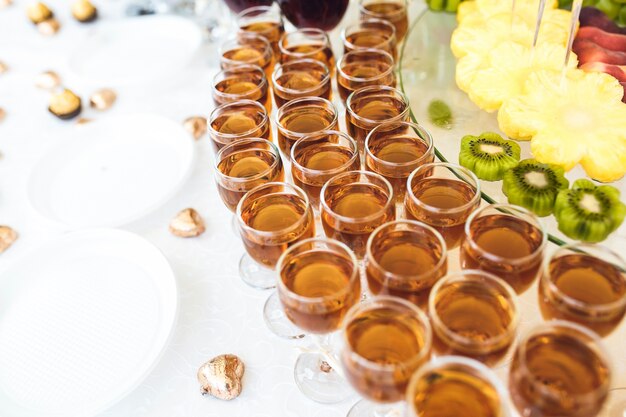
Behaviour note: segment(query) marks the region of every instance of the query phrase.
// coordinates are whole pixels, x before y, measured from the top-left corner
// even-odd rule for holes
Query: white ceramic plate
[[[0,277],[0,409],[5,417],[90,417],[118,401],[141,382],[159,358],[168,340],[176,319],[178,297],[175,278],[167,261],[159,250],[139,236],[124,231],[105,229],[95,229],[69,233],[35,250],[17,262]]]
[[[69,59],[69,68],[73,74],[81,79],[111,86],[143,85],[172,76],[188,65],[202,41],[202,33],[198,26],[190,20],[175,16],[156,15],[130,18],[98,23],[86,38],[72,53]]]
[[[147,214],[161,205],[174,195],[187,178],[193,164],[194,148],[193,140],[180,124],[158,116],[142,114],[103,119],[78,127],[72,135],[50,151],[36,164],[29,179],[28,190],[31,203],[35,209],[45,217],[70,227],[114,227],[126,224]]]

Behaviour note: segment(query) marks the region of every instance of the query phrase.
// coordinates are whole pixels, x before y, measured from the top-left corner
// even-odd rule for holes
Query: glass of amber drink
[[[215,152],[227,145],[242,139],[251,137],[267,139],[271,141],[270,123],[265,107],[256,101],[248,100],[241,100],[236,102],[224,104],[214,109],[209,116],[208,130],[212,145]]]
[[[432,137],[428,131],[415,123],[400,121],[385,122],[375,127],[367,136],[365,143],[365,165],[367,170],[378,173],[384,177],[392,184],[399,210],[403,209],[402,205],[406,193],[407,179],[412,172],[420,166],[433,162],[434,158],[434,149]]]
[[[297,141],[291,149],[291,171],[294,183],[306,192],[314,209],[319,211],[320,193],[323,185],[334,176],[341,173],[360,169],[360,162],[357,143],[351,137],[344,133],[333,130],[325,130],[302,137]]]
[[[438,232],[426,224],[408,220],[397,220],[382,225],[375,230],[368,239],[365,259],[365,271],[369,289],[374,295],[387,294],[403,298],[412,302],[422,308],[426,307],[429,293],[434,284],[447,273],[447,252],[444,240]]]
[[[232,143],[222,148],[216,155],[215,176],[218,191],[223,202],[231,212],[235,212],[237,206],[242,197],[249,191],[260,185],[270,182],[280,182],[284,180],[284,169],[278,148],[272,143],[265,139],[259,138],[245,138]]]
[[[348,129],[348,133],[356,140],[359,145],[359,149],[363,154],[365,141],[368,133],[383,122],[408,121],[410,110],[408,100],[404,94],[395,88],[388,86],[367,86],[355,91],[349,95],[346,101],[346,124]]]
[[[280,256],[289,247],[302,240],[313,237],[315,233],[315,228],[313,212],[306,195],[301,189],[288,183],[278,182],[271,182],[259,186],[246,193],[239,202],[236,213],[237,225],[247,254],[242,257],[239,265],[240,275],[245,283],[255,288],[264,289],[274,288],[276,284],[276,277],[273,270]]]
[[[317,402],[332,403],[342,401],[354,393],[341,375],[341,371],[338,367],[338,361],[327,336],[338,330],[348,310],[359,301],[361,292],[360,277],[357,259],[349,248],[340,242],[324,238],[314,238],[302,241],[289,248],[279,259],[277,267],[279,277],[277,290],[281,305],[286,315],[296,326],[316,339],[320,353],[302,353],[297,360],[294,374],[297,385],[304,394]]]
[[[306,58],[323,62],[331,72],[334,68],[335,62],[329,37],[323,30],[315,28],[302,28],[293,32],[285,33],[279,41],[280,59],[281,64],[289,61],[298,60]]]
[[[434,359],[420,368],[412,377],[407,392],[407,405],[409,410],[408,417],[458,417],[462,416],[483,417],[507,417],[511,415],[508,406],[508,393],[501,382],[493,371],[483,364],[473,359],[456,356],[443,356]]]
[[[539,304],[544,320],[560,319],[576,322],[591,329],[603,337],[610,334],[622,321],[626,312],[626,262],[616,253],[602,246],[582,243],[576,243],[557,248],[550,256],[545,258],[539,285]]]
[[[271,104],[270,95],[268,92],[268,83],[264,72],[259,66],[250,64],[244,64],[220,71],[214,78],[212,86],[212,97],[215,105],[217,106],[242,100],[254,100],[264,105],[268,113],[271,112]]]
[[[240,32],[235,38],[225,41],[219,49],[221,69],[226,69],[243,64],[250,64],[257,65],[262,68],[268,80],[271,76],[274,65],[274,57],[272,47],[266,38],[256,33],[246,32]]]
[[[358,49],[344,54],[337,64],[337,83],[340,96],[344,102],[352,92],[366,86],[375,86],[380,85],[396,87],[396,80],[394,71],[395,65],[393,57],[386,51],[378,49],[366,48],[368,49]]]
[[[518,330],[519,318],[519,311],[514,290],[504,281],[494,275],[478,270],[466,270],[461,272],[447,275],[435,284],[429,296],[428,310],[433,328],[433,349],[439,355],[458,355],[467,356],[480,361],[490,366],[497,364],[508,352],[514,341]]]
[[[608,356],[597,334],[575,323],[557,320],[552,320],[531,330],[519,343],[511,365],[509,376],[509,390],[514,404],[522,416],[537,417],[589,417],[598,415],[608,395],[612,374]]]
[[[276,114],[276,121],[278,141],[279,146],[286,158],[290,158],[292,145],[299,139],[307,135],[325,130],[332,130],[336,128],[338,116],[335,106],[329,101],[323,98],[315,97],[306,97],[289,101],[278,110]]]
[[[354,405],[347,417],[401,415],[391,413],[402,407],[397,403],[405,399],[408,382],[414,372],[429,359],[431,348],[431,329],[427,316],[413,304],[400,298],[388,296],[377,296],[365,300],[351,308],[344,320],[343,331],[344,347],[340,357],[346,377],[353,387],[365,398]]]
[[[363,20],[374,18],[385,20],[394,25],[396,32],[397,41],[401,42],[404,38],[407,32],[408,28],[407,0],[359,0],[360,18]]]
[[[365,254],[367,241],[371,233],[379,226],[395,219],[393,189],[387,180],[377,174],[365,171],[350,171],[335,176],[326,182],[320,191],[320,206],[322,225],[326,236],[341,241],[354,251],[360,260]]]
[[[465,224],[465,237],[460,250],[461,268],[466,269],[478,269],[492,273],[508,282],[519,295],[527,290],[537,277],[543,258],[547,237],[539,218],[534,214],[519,206],[504,204],[494,204],[482,208],[472,213]]]
[[[407,179],[404,213],[407,218],[422,221],[437,229],[443,236],[449,250],[458,246],[463,238],[465,224],[470,214],[480,206],[480,183],[474,173],[460,165],[448,163],[427,163],[417,168]]]
[[[330,100],[332,92],[331,83],[331,79],[329,70],[323,62],[311,59],[302,59],[300,60],[290,61],[276,67],[272,75],[272,81],[274,98],[278,107],[280,107],[293,99],[309,97],[320,97]]]
[[[392,24],[385,20],[373,18],[371,19],[363,20],[357,23],[346,26],[341,33],[341,37],[344,47],[344,54],[358,49],[374,48],[388,52],[396,61],[397,57],[397,45],[395,32],[395,28]]]
[[[258,6],[245,9],[238,14],[236,18],[237,25],[242,33],[254,33],[262,36],[270,43],[275,54],[279,54],[278,43],[281,37],[285,33],[283,18],[281,11],[275,4],[271,6]]]

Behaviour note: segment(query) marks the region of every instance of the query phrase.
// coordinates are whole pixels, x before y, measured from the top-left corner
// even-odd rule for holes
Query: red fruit
[[[579,19],[581,27],[593,26],[610,33],[626,34],[626,28],[619,27],[615,22],[610,19],[601,11],[593,7],[582,7]]]
[[[626,83],[626,66],[622,66],[612,65],[600,62],[589,62],[580,66],[580,68],[586,71],[604,72],[612,76],[622,83]]]
[[[626,52],[626,35],[610,33],[595,27],[588,26],[580,28],[576,35],[576,39],[591,41],[604,48],[615,51]]]
[[[575,39],[572,50],[578,55],[579,65],[580,65],[590,62],[602,62],[614,65],[626,65],[626,52],[615,51],[604,48],[586,39]]]

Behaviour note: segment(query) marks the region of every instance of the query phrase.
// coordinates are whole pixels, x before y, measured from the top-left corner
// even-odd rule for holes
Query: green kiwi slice
[[[574,182],[571,189],[561,190],[557,195],[554,207],[554,212],[560,231],[570,238],[588,242],[600,242],[620,226],[626,215],[626,205],[620,201],[620,191],[614,187],[606,185],[598,186],[586,179],[579,179]]]
[[[560,190],[568,188],[569,182],[564,176],[565,171],[561,167],[550,164],[544,164],[532,159],[526,159],[518,163],[518,165],[508,170],[504,173],[502,190],[507,197],[509,202],[526,208],[543,217],[552,213],[556,197]]]
[[[459,163],[463,166],[473,171],[478,178],[488,181],[492,181],[501,180],[506,171],[516,166],[520,159],[520,146],[515,142],[510,140],[506,140],[496,133],[486,132],[478,136],[467,135],[462,138],[459,159]]]

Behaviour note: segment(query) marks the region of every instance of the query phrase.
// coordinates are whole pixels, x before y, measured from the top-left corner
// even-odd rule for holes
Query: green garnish
[[[437,126],[441,127],[445,127],[449,126],[452,122],[452,112],[450,108],[446,103],[441,100],[434,100],[430,102],[428,108],[428,112],[431,122]]]

